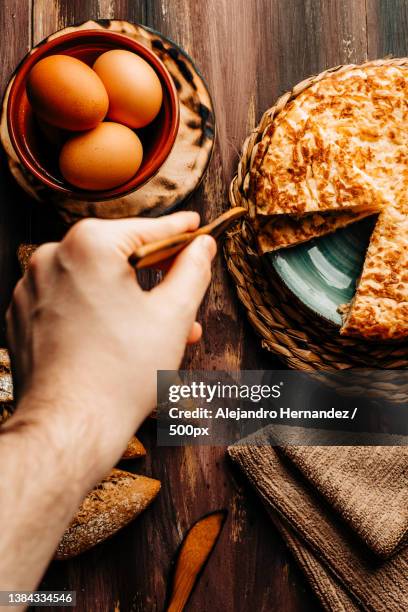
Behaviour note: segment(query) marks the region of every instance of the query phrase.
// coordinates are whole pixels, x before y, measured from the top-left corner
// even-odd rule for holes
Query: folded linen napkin
[[[340,582],[332,575],[329,572],[316,556],[305,547],[288,524],[284,524],[283,519],[279,518],[279,514],[269,511],[272,520],[286,542],[293,555],[305,574],[315,592],[326,610],[338,612],[357,612],[361,610],[351,598]]]
[[[406,487],[408,456],[406,447],[296,447],[274,448],[276,436],[271,426],[228,449],[230,456],[243,470],[263,500],[273,520],[287,542],[325,608],[333,612],[363,610],[395,612],[408,610],[408,548],[402,547],[407,526]],[[386,559],[379,557],[392,554]],[[374,533],[383,528],[383,533]]]
[[[398,548],[403,546],[408,532],[408,447],[304,447],[287,446],[280,449],[302,473],[330,503],[336,511],[377,555],[386,558],[395,553]]]

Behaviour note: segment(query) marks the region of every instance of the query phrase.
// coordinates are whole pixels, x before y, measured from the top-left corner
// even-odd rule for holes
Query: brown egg
[[[141,164],[143,155],[142,145],[137,135],[126,126],[111,122],[105,122],[99,124],[96,128],[73,137],[66,142],[61,151],[59,162],[61,173],[68,182],[77,187],[87,190],[108,190],[118,186],[128,181],[135,175]]]
[[[65,55],[52,55],[42,59],[34,65],[28,77],[27,84],[27,94],[30,102],[37,115],[46,122],[56,127],[68,130],[77,131],[87,130],[94,127],[105,118],[109,103],[107,92],[102,82],[96,73],[85,63],[73,57]]]
[[[117,49],[106,52],[99,56],[94,64],[93,68],[103,82],[108,93],[109,99],[108,117],[114,121],[117,121],[133,128],[141,128],[152,122],[159,112],[162,102],[163,94],[160,80],[153,68],[143,59],[136,54],[126,50]]]

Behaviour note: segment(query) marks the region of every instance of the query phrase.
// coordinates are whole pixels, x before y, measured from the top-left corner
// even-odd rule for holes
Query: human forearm
[[[51,427],[26,420],[18,413],[0,431],[0,461],[2,476],[0,480],[0,520],[2,527],[2,536],[0,540],[0,590],[29,590],[36,587],[66,527],[87,491],[86,479],[77,472],[76,464],[77,460],[69,448],[62,449],[63,439],[56,439]]]
[[[86,494],[119,460],[129,439],[154,407],[156,396],[156,370],[179,368],[186,343],[199,341],[202,327],[195,321],[198,307],[210,281],[212,260],[216,251],[216,244],[210,236],[197,237],[173,262],[162,281],[150,291],[142,291],[128,258],[137,246],[197,228],[199,217],[193,213],[176,213],[158,220],[136,219],[112,221],[88,220],[77,223],[61,242],[43,245],[36,251],[24,276],[16,286],[7,316],[7,334],[12,360],[16,394],[20,401],[16,412],[0,432],[0,517],[3,534],[0,545],[0,589],[31,589],[38,582],[70,519]]]

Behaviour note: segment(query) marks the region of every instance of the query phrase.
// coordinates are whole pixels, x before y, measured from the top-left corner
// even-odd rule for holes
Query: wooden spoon
[[[219,510],[207,515],[196,522],[189,530],[183,540],[177,556],[176,562],[174,567],[169,600],[166,608],[166,612],[182,612],[203,569],[217,541],[225,521],[227,513],[227,510]]]
[[[195,231],[178,234],[169,238],[149,243],[138,248],[134,252],[129,258],[129,263],[137,269],[153,267],[157,264],[173,257],[190,243],[198,236],[205,234],[211,235],[217,239],[233,222],[247,213],[246,209],[242,207],[235,207],[222,214],[210,223],[197,229]]]

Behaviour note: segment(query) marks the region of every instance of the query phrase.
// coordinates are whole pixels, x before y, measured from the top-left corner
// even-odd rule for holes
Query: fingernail
[[[202,249],[206,251],[211,261],[216,254],[217,250],[217,244],[213,237],[209,235],[203,235],[196,238],[195,242],[198,248]]]

